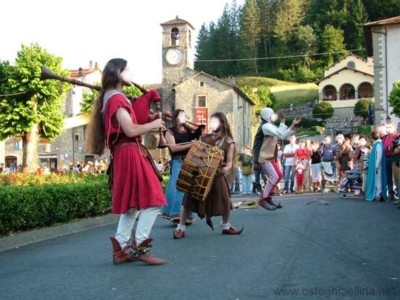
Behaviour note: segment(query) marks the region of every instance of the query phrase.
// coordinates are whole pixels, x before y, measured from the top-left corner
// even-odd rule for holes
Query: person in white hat
[[[258,161],[261,165],[261,167],[268,177],[268,180],[263,192],[260,196],[259,205],[268,210],[274,210],[281,207],[281,204],[275,204],[272,200],[272,194],[276,186],[283,177],[282,171],[279,166],[277,159],[278,145],[278,139],[284,140],[293,134],[295,127],[301,122],[301,118],[295,118],[289,128],[285,124],[285,118],[283,110],[279,110],[278,115],[274,113],[273,109],[268,107],[262,109],[260,114],[263,121],[265,122],[262,126],[263,140],[258,159]],[[279,127],[273,123],[279,118],[280,119],[280,123]]]

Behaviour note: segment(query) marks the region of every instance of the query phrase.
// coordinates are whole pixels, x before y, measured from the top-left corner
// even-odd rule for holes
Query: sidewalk
[[[34,243],[43,241],[59,237],[81,232],[105,226],[112,224],[117,223],[119,215],[106,215],[92,218],[77,220],[73,222],[54,226],[31,230],[23,232],[13,233],[12,235],[4,237],[0,237],[0,252],[8,250],[14,249]]]
[[[0,237],[0,252],[18,248],[23,246],[59,237],[77,233],[113,224],[117,224],[119,215],[111,214],[92,218],[77,220],[70,223],[64,224],[21,232],[14,233],[10,236]],[[237,194],[233,194],[231,198],[233,203],[237,202],[241,202],[248,199],[258,199],[259,195],[255,194],[247,195]]]

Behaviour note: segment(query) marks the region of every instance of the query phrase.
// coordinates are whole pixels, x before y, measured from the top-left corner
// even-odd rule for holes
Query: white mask
[[[186,123],[186,114],[184,112],[180,112],[182,113],[179,113],[178,118],[177,118],[180,123],[182,124]]]
[[[132,85],[133,73],[128,66],[120,73],[120,78],[123,82],[125,84],[129,86],[131,86]]]
[[[278,116],[274,113],[273,113],[270,118],[271,122],[273,123],[277,120]]]
[[[211,129],[215,132],[216,130],[217,132],[220,127],[220,123],[219,119],[215,118],[212,118],[210,121],[210,125]]]

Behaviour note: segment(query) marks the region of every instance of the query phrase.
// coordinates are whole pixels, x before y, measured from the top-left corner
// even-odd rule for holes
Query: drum
[[[204,201],[209,193],[215,176],[223,157],[223,151],[218,147],[207,144],[201,141],[195,141],[191,147],[185,159],[179,174],[177,182],[177,190],[185,193],[189,193],[195,200]]]

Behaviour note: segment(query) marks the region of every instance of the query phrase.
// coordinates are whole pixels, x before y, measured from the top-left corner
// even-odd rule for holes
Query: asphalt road
[[[115,225],[58,238],[0,253],[0,299],[209,299],[400,299],[400,210],[390,203],[373,203],[352,199],[342,200],[334,194],[304,194],[299,196],[289,195],[278,197],[285,208],[273,212],[262,210],[235,210],[232,214],[232,224],[237,227],[244,223],[245,229],[241,236],[223,236],[218,226],[213,233],[203,220],[197,219],[193,225],[187,228],[187,237],[181,240],[172,240],[172,227],[164,220],[159,217],[151,233],[155,239],[153,253],[168,260],[168,264],[161,266],[147,266],[139,262],[116,266],[112,264],[110,236],[115,232]],[[311,200],[326,200],[329,205],[319,202],[307,204]],[[219,225],[220,218],[216,217],[213,224]]]

